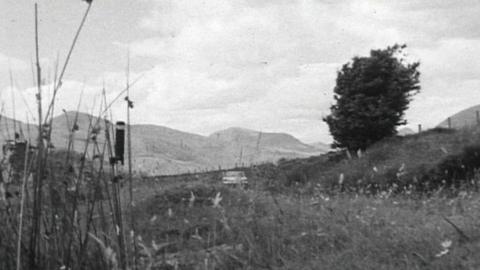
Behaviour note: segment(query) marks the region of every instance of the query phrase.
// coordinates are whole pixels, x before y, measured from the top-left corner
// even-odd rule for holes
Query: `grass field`
[[[144,258],[153,265],[183,269],[478,269],[480,265],[480,195],[475,191],[479,180],[477,158],[470,162],[464,158],[475,154],[464,149],[474,149],[479,137],[478,129],[456,131],[439,129],[415,135],[388,139],[377,144],[358,157],[348,158],[345,153],[339,152],[317,157],[280,162],[278,167],[265,165],[247,170],[251,185],[247,190],[228,188],[219,184],[220,176],[215,173],[193,177],[143,181],[137,184],[135,192],[138,202],[135,213],[139,232],[150,253]],[[451,170],[461,168],[464,173],[471,169],[471,174],[451,174],[441,171],[446,168]],[[428,186],[413,183],[413,179],[433,182]],[[436,177],[445,177],[443,181]]]
[[[357,157],[357,153],[350,154],[350,159],[345,152],[336,152],[308,159],[289,160],[280,162],[279,167],[286,175],[285,183],[290,186],[310,184],[319,185],[326,191],[338,190],[340,188],[357,192],[374,192],[390,190],[394,187],[398,191],[409,189],[413,189],[424,192],[444,186],[455,187],[472,184],[468,180],[472,180],[477,170],[480,166],[480,131],[478,127],[456,130],[439,128],[408,136],[387,138],[373,145]],[[339,184],[339,178],[343,178],[342,188]],[[312,190],[308,185],[306,190]]]
[[[219,185],[206,185],[200,181],[180,184],[158,189],[153,196],[139,201],[135,212],[138,231],[145,246],[144,263],[150,262],[159,269],[237,269],[478,269],[480,265],[480,194],[465,191],[454,197],[440,195],[426,196],[400,194],[394,195],[380,194],[373,196],[350,194],[339,194],[334,196],[316,195],[295,197],[255,190],[230,189]],[[145,192],[140,187],[136,192],[139,197],[145,198]]]
[[[48,269],[80,269],[122,269],[122,265],[139,269],[418,269],[480,269],[480,196],[476,189],[480,180],[477,146],[478,129],[465,130],[435,130],[412,136],[385,139],[363,153],[350,157],[344,152],[336,152],[308,159],[281,161],[278,165],[266,164],[244,169],[249,179],[248,189],[227,187],[221,184],[221,172],[162,177],[135,177],[132,192],[134,204],[130,211],[130,191],[127,179],[117,178],[78,155],[72,155],[73,172],[62,167],[65,153],[51,154],[48,177],[42,192],[44,201],[37,261]],[[18,227],[22,227],[24,234],[20,243],[23,269],[29,269],[28,262],[31,254],[29,243],[33,216],[30,181],[28,182],[23,227],[18,224],[19,204],[15,196],[1,205],[0,234],[1,269],[14,269]],[[78,164],[84,165],[80,175]]]

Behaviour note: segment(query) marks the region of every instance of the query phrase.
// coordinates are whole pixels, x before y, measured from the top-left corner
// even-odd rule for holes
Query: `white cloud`
[[[410,106],[407,116],[412,126],[419,124],[427,128],[434,127],[449,116],[462,110],[480,103],[477,97],[480,86],[480,80],[478,74],[480,70],[480,60],[475,55],[480,49],[480,40],[468,38],[445,38],[437,41],[433,46],[415,49],[411,50],[412,54],[421,61],[420,69],[422,73],[421,77],[422,87],[420,94],[416,96]]]
[[[333,24],[332,17],[321,18],[328,13],[327,6],[309,1],[299,2],[276,2],[266,3],[235,1],[210,1],[206,2],[164,1],[158,4],[151,17],[142,20],[141,25],[157,32],[156,37],[132,43],[130,47],[134,55],[155,57],[160,63],[150,73],[152,89],[148,92],[150,104],[156,99],[157,108],[175,112],[175,120],[166,120],[169,125],[191,131],[196,131],[196,123],[203,123],[199,132],[206,133],[233,125],[259,129],[268,128],[280,131],[288,129],[295,120],[296,135],[305,138],[322,136],[321,114],[330,103],[331,95],[326,95],[332,89],[336,70],[339,65],[330,61],[339,54],[329,50],[334,43],[326,43],[321,29]],[[339,32],[337,42],[345,37]],[[199,112],[192,115],[191,111]],[[307,115],[314,111],[318,113]],[[303,129],[307,132],[297,132]],[[170,117],[171,113],[164,113]]]
[[[7,55],[3,54],[0,51],[0,72],[7,72],[10,70],[14,71],[27,69],[29,66],[23,61],[19,59],[12,57],[8,57]]]
[[[151,4],[149,13],[138,19],[138,25],[132,25],[132,29],[141,30],[142,34],[120,40],[108,40],[112,44],[131,50],[133,70],[136,62],[141,64],[143,71],[131,74],[132,79],[144,73],[144,77],[132,90],[131,97],[134,101],[133,122],[152,123],[204,134],[232,126],[240,126],[268,131],[288,132],[307,141],[330,140],[327,127],[320,119],[329,112],[337,70],[355,55],[367,55],[371,48],[382,48],[395,43],[407,43],[412,59],[420,59],[422,92],[413,101],[406,115],[411,124],[421,123],[425,126],[433,126],[450,114],[478,102],[473,98],[480,86],[477,74],[480,69],[479,57],[474,57],[480,48],[480,22],[477,18],[480,11],[480,4],[473,1],[436,0],[427,2],[414,0],[396,1],[351,0],[347,1],[313,0],[272,0],[268,1],[246,0],[219,0],[203,1],[181,0],[143,0],[142,5]],[[82,110],[88,111],[99,94],[104,77],[106,82],[109,100],[113,99],[125,85],[125,74],[113,70],[87,82]],[[59,107],[74,109],[82,84],[82,78],[72,72],[58,99]],[[125,104],[120,100],[113,108],[115,116],[124,117]],[[0,63],[4,69],[5,55],[0,54]],[[30,89],[24,94],[34,99]]]
[[[453,80],[468,80],[478,78],[480,67],[480,57],[476,57],[476,56],[480,50],[480,39],[452,38],[439,40],[435,46],[413,50],[421,60],[422,64],[422,69],[426,71],[425,77],[429,79],[436,78],[446,79],[447,77]]]
[[[55,101],[55,114],[58,115],[63,109],[67,110],[76,110],[77,107],[80,100],[82,90],[83,88],[83,95],[80,106],[81,111],[89,112],[99,107],[100,105],[100,100],[98,97],[101,93],[101,88],[94,87],[85,83],[74,81],[64,81]],[[1,90],[1,94],[0,97],[3,102],[3,106],[4,114],[10,117],[13,117],[13,107],[12,96],[14,97],[15,105],[16,118],[23,121],[37,121],[37,104],[36,95],[38,91],[36,87],[32,87],[24,89],[12,88],[8,87]],[[51,102],[53,94],[53,84],[46,84],[42,86],[42,103],[43,113],[45,114]],[[94,110],[95,114],[96,114],[98,110]]]
[[[451,81],[443,79],[439,75],[439,79],[428,83],[428,88],[422,90],[420,94],[416,96],[410,106],[410,108],[407,112],[407,118],[411,127],[420,124],[426,128],[433,128],[448,117],[462,110],[480,103],[478,99],[478,92],[480,88],[480,79]]]
[[[380,48],[397,43],[411,44],[410,51],[413,59],[421,59],[422,82],[423,92],[413,102],[407,116],[412,123],[417,121],[429,125],[441,120],[446,113],[471,103],[472,83],[467,83],[480,68],[476,60],[471,60],[478,47],[478,41],[473,37],[457,38],[438,37],[437,28],[454,36],[453,26],[458,17],[449,12],[454,8],[458,14],[470,14],[469,10],[477,6],[459,8],[444,1],[431,6],[420,5],[415,1],[395,3],[356,0],[339,2],[306,0],[298,1],[176,1],[152,1],[153,8],[150,15],[140,20],[140,26],[154,34],[149,38],[133,42],[129,46],[134,56],[155,58],[157,63],[156,67],[149,71],[138,99],[138,110],[152,113],[142,115],[141,121],[154,122],[189,131],[207,134],[217,129],[235,126],[291,132],[302,139],[310,141],[322,140],[329,141],[328,128],[321,120],[329,111],[336,72],[344,63],[356,55],[365,55],[373,48]],[[441,95],[452,94],[451,87],[463,90],[467,98],[447,99]],[[436,108],[440,99],[448,103],[451,109],[440,112]],[[425,117],[425,111],[437,112],[438,117]],[[461,21],[472,21],[471,15]],[[464,33],[474,35],[470,30]]]

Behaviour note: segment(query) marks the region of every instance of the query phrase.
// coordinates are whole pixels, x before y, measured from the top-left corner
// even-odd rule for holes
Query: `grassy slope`
[[[152,198],[144,195],[151,192],[153,183],[138,185],[137,193],[144,200],[138,201],[136,215],[137,227],[147,250],[156,266],[166,266],[177,263],[180,269],[196,269],[200,265],[205,269],[478,269],[480,262],[478,255],[480,251],[480,195],[471,193],[464,193],[460,196],[448,199],[440,196],[417,198],[401,195],[391,197],[383,196],[355,196],[345,195],[327,196],[318,194],[307,197],[296,198],[255,190],[243,191],[206,183],[201,179],[191,182],[171,183],[163,188],[159,187]],[[447,240],[453,241],[447,254],[437,257],[443,249],[442,242]],[[222,198],[218,207],[214,207],[212,201],[218,193]],[[460,232],[447,222],[445,217],[459,227]],[[192,193],[196,199],[191,202]]]
[[[339,174],[343,173],[345,184],[359,178],[373,181],[382,181],[390,177],[401,178],[411,178],[434,168],[448,156],[460,153],[465,146],[476,143],[479,137],[478,130],[449,131],[445,130],[432,130],[419,135],[388,139],[375,145],[359,158],[349,159],[337,153],[314,158],[281,162],[279,169],[266,166],[248,171],[249,179],[261,183],[248,190],[231,189],[219,184],[219,176],[207,174],[182,178],[164,178],[160,180],[144,180],[136,184],[136,223],[144,245],[144,263],[151,262],[162,270],[176,264],[181,269],[478,269],[480,265],[478,254],[480,250],[480,194],[470,191],[457,193],[454,197],[438,193],[428,196],[410,192],[389,193],[385,192],[372,195],[353,193],[325,193],[325,187],[331,185],[337,191]],[[280,180],[283,171],[288,177],[300,177],[304,183],[288,188],[303,191],[299,193],[270,192],[265,186],[289,183]],[[219,194],[222,198],[217,208],[213,206],[213,200]],[[449,248],[441,247],[444,241],[453,241]],[[303,176],[292,176],[287,174],[301,171]],[[396,175],[403,163],[403,175]]]
[[[480,128],[458,130],[436,129],[417,134],[400,137],[389,138],[374,145],[358,158],[348,159],[345,154],[340,152],[308,159],[299,159],[282,162],[279,167],[287,176],[288,183],[303,182],[319,184],[326,189],[331,189],[337,187],[341,175],[343,174],[344,186],[361,186],[391,184],[407,185],[423,179],[431,179],[433,174],[438,173],[438,166],[448,158],[461,154],[465,147],[480,144]],[[307,185],[307,189],[311,187]]]
[[[455,114],[450,117],[451,121],[451,124],[453,128],[459,128],[473,126],[477,124],[476,113],[478,111],[480,111],[480,105],[476,105],[469,108],[463,110]],[[437,125],[440,127],[448,127],[448,119],[446,119]]]

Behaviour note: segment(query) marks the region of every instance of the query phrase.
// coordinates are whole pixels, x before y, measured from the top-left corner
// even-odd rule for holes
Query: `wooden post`
[[[477,125],[480,125],[480,111],[477,110],[476,113],[476,121]]]
[[[422,125],[420,124],[418,124],[418,133],[421,133],[422,131]]]
[[[447,121],[448,123],[448,128],[451,129],[452,128],[451,117],[448,117]]]

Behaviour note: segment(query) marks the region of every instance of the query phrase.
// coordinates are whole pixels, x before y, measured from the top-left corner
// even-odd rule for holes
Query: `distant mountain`
[[[477,119],[476,112],[480,110],[480,105],[476,105],[461,111],[451,116],[450,115],[452,129],[453,128],[459,128],[477,125]],[[440,127],[448,127],[448,118],[443,121],[436,126]]]
[[[225,158],[233,158],[232,162],[238,164],[248,164],[269,161],[275,161],[281,158],[288,158],[307,157],[326,152],[307,144],[303,143],[291,135],[283,133],[279,133],[261,132],[237,127],[234,127],[212,133],[208,138],[214,143],[223,146],[223,155],[226,155]]]
[[[398,135],[403,136],[412,134],[416,133],[410,128],[406,127],[399,129],[397,132]]]
[[[246,165],[267,162],[274,162],[281,158],[290,158],[307,157],[327,152],[322,148],[305,144],[289,134],[262,132],[240,128],[231,128],[213,133],[209,136],[203,136],[156,125],[132,125],[132,159],[135,171],[141,171],[148,174],[173,174],[219,168],[229,168],[238,165]],[[95,138],[101,150],[105,142],[105,122],[85,113],[78,113],[77,124],[78,128],[73,137],[73,149],[78,152],[84,152],[87,133],[90,125],[96,125],[99,132]],[[77,114],[76,112],[67,112],[53,119],[52,142],[56,149],[63,149],[67,147],[71,130]],[[0,122],[2,126],[8,124],[9,130],[13,130],[13,121],[5,118]],[[28,129],[33,130],[31,138],[36,138],[36,125],[29,125]],[[17,121],[17,125],[27,130],[27,125]],[[86,153],[89,157],[93,156],[93,147]],[[8,139],[8,133],[3,136]],[[1,128],[4,134],[6,129]]]
[[[330,144],[328,144],[321,142],[317,142],[313,143],[310,143],[310,145],[321,151],[326,152],[331,151],[332,149]]]

